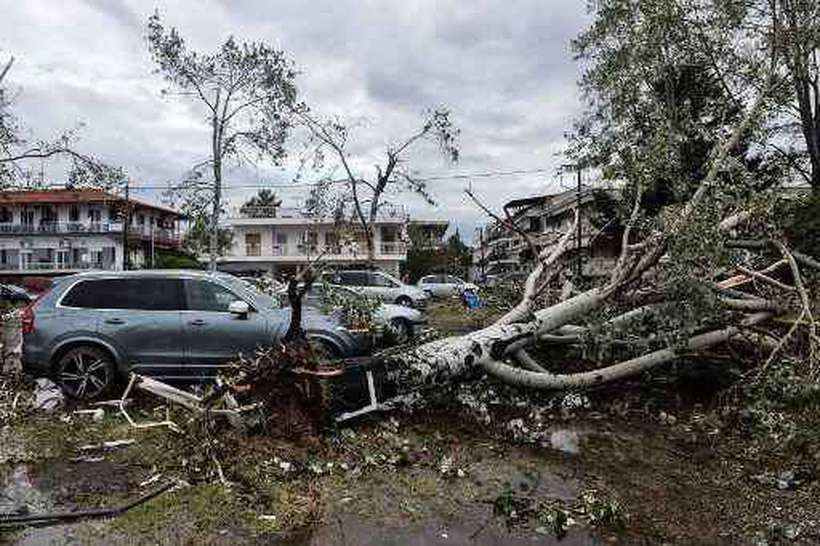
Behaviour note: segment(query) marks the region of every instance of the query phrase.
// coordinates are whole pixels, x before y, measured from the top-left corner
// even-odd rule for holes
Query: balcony
[[[0,271],[9,272],[69,272],[89,270],[116,270],[118,265],[113,262],[79,262],[75,263],[59,262],[30,262],[26,263],[0,263]]]
[[[75,222],[41,222],[36,224],[20,223],[21,224],[5,223],[0,223],[0,234],[86,234],[113,233],[122,231],[122,224],[111,222],[93,222],[89,223]]]
[[[123,224],[119,222],[93,222],[89,223],[75,222],[42,222],[37,224],[24,224],[0,223],[0,235],[71,235],[94,234],[121,234],[123,230]],[[130,227],[128,231],[130,236],[142,238],[147,241],[153,240],[156,244],[174,246],[180,243],[180,235],[171,229],[154,227],[152,235],[152,227],[135,225]]]
[[[267,248],[260,248],[255,245],[245,247],[246,255],[229,255],[222,257],[223,261],[239,260],[244,261],[278,261],[285,262],[292,261],[296,262],[321,257],[332,260],[361,260],[367,257],[367,250],[364,243],[356,245],[318,245],[304,244],[277,244],[272,246],[269,253],[266,252]],[[402,259],[406,258],[407,245],[402,242],[382,242],[376,246],[376,259]]]
[[[130,237],[138,237],[146,241],[153,241],[155,244],[171,246],[176,246],[180,244],[181,240],[181,236],[172,229],[158,228],[151,229],[150,226],[131,226],[128,232]]]
[[[256,220],[252,223],[295,225],[323,224],[334,223],[338,220],[330,216],[322,217],[308,214],[298,208],[263,206],[237,206],[229,208],[228,216],[230,223],[238,223],[234,220]],[[382,204],[377,214],[377,221],[405,221],[408,217],[408,213],[405,207],[392,204]],[[239,224],[250,224],[240,221]]]

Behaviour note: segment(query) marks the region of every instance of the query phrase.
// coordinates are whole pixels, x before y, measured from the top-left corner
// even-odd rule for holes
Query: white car
[[[389,325],[393,328],[397,343],[405,343],[414,337],[420,328],[428,322],[419,310],[406,306],[387,303],[381,303],[374,310],[373,318],[376,325],[385,326]],[[349,288],[339,286],[319,285],[314,284],[305,296],[305,304],[321,309],[333,300],[333,293],[340,297],[347,298],[364,298],[365,296]]]
[[[430,293],[435,297],[449,297],[460,296],[464,291],[469,290],[478,292],[478,287],[472,283],[468,283],[459,278],[452,275],[440,274],[424,276],[418,281],[417,286],[421,289]]]
[[[406,285],[394,277],[380,271],[356,270],[350,270],[325,273],[319,281],[332,285],[348,287],[362,294],[376,298],[385,303],[392,303],[420,309],[424,308],[429,300],[430,294],[421,289],[411,285]]]

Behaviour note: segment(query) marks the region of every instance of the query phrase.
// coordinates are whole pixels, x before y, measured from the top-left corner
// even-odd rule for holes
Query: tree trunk
[[[221,151],[221,134],[218,119],[215,114],[212,121],[212,147],[213,161],[214,191],[212,211],[211,228],[209,240],[209,269],[216,272],[217,266],[218,245],[219,227],[219,221],[221,206],[221,190],[222,174]]]
[[[427,343],[409,351],[405,350],[400,354],[386,356],[385,360],[392,379],[403,390],[441,384],[465,378],[480,371],[484,364],[504,358],[510,345],[520,340],[548,333],[576,320],[602,305],[606,297],[599,289],[593,289],[546,309],[536,312],[534,321],[526,323],[498,324],[461,336],[447,338]]]

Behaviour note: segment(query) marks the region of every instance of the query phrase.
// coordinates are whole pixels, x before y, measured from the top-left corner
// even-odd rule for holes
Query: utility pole
[[[125,209],[123,223],[123,269],[127,271],[130,267],[129,246],[128,232],[130,227],[130,206],[129,199],[130,183],[129,179],[126,179],[125,184]]]
[[[577,228],[577,241],[576,256],[577,260],[576,265],[576,273],[578,281],[580,282],[582,271],[581,239],[582,235],[581,200],[581,188],[582,174],[580,165],[576,165],[577,173],[577,193],[576,191],[578,217]]]
[[[485,279],[486,275],[486,258],[485,254],[484,233],[484,229],[482,226],[479,230],[480,246],[481,254],[480,263],[481,277],[482,283]]]

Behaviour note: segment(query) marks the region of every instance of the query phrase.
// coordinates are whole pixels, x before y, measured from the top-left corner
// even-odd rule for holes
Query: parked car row
[[[399,305],[391,303],[379,303],[373,312],[374,326],[383,327],[391,326],[396,343],[404,343],[411,340],[418,332],[419,328],[428,322],[420,310],[404,305]],[[306,295],[303,303],[320,311],[329,308],[341,300],[347,299],[354,303],[356,302],[365,307],[364,299],[367,297],[353,289],[342,286],[337,286],[321,283],[313,285]],[[333,317],[343,321],[345,317]]]
[[[456,297],[461,296],[464,292],[470,290],[478,293],[478,288],[475,284],[469,283],[453,275],[441,274],[423,276],[417,283],[418,287],[428,292],[435,297]]]
[[[225,273],[180,270],[169,271],[88,272],[55,279],[51,288],[36,299],[19,288],[0,284],[0,295],[30,303],[22,310],[23,364],[31,373],[52,375],[68,395],[78,398],[96,398],[107,392],[118,378],[132,371],[166,380],[200,381],[214,378],[221,368],[241,354],[252,354],[259,348],[283,337],[289,325],[291,310],[280,304],[280,299],[267,295],[247,281]],[[378,326],[390,326],[397,342],[408,342],[426,321],[422,312],[431,296],[442,297],[458,295],[478,288],[451,275],[428,275],[412,287],[383,272],[363,270],[327,272],[306,296],[302,322],[309,339],[321,352],[332,357],[358,356],[369,348],[364,335],[344,326],[343,317],[330,311],[329,300],[367,298],[379,300],[373,316]]]
[[[386,303],[392,303],[420,309],[424,309],[429,301],[430,293],[418,287],[406,284],[392,276],[380,271],[360,270],[345,270],[326,273],[319,279],[320,283],[351,288],[362,294],[376,298]]]
[[[24,366],[29,372],[53,376],[66,393],[77,398],[95,398],[107,392],[118,377],[131,371],[168,380],[201,380],[215,377],[219,370],[239,354],[252,354],[256,349],[284,336],[290,321],[290,309],[280,309],[277,300],[255,290],[246,282],[227,274],[183,271],[143,271],[83,273],[56,279],[51,289],[24,309],[22,316]],[[303,315],[303,326],[310,341],[324,352],[336,357],[354,356],[362,352],[357,337],[334,319],[308,308]]]

